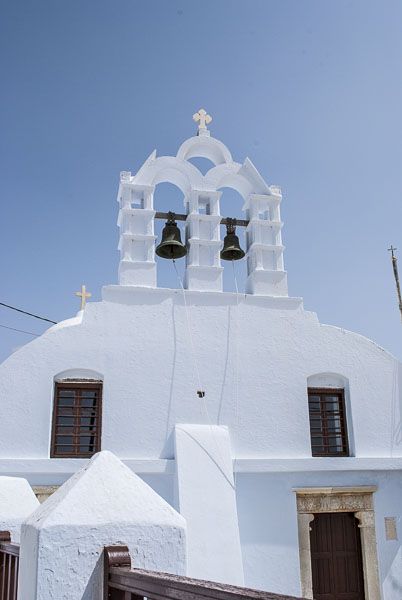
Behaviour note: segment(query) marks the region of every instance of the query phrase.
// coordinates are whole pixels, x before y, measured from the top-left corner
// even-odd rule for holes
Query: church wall
[[[175,424],[206,424],[210,422],[228,426],[235,463],[239,522],[246,584],[280,593],[301,594],[297,518],[294,487],[378,484],[375,501],[380,573],[386,600],[400,600],[402,584],[397,566],[401,557],[399,542],[384,541],[384,516],[402,517],[396,500],[401,498],[400,472],[378,472],[376,464],[387,462],[389,469],[401,468],[402,447],[401,424],[401,367],[391,355],[362,336],[320,324],[314,314],[304,311],[298,298],[265,298],[230,294],[187,292],[187,300],[194,346],[201,382],[196,377],[182,292],[178,290],[148,290],[112,286],[104,290],[104,302],[87,304],[84,314],[51,328],[41,337],[17,351],[0,366],[0,402],[2,433],[0,440],[0,474],[25,476],[32,485],[60,484],[86,462],[78,459],[49,459],[54,378],[72,370],[96,372],[103,380],[102,449],[112,450],[172,505],[173,501],[174,452],[173,429]],[[342,380],[345,386],[351,458],[311,458],[307,389],[309,381],[330,385]],[[206,390],[204,401],[196,396],[199,386]],[[370,472],[360,470],[360,460]]]
[[[174,508],[176,508],[174,500],[174,484],[173,475],[138,474],[157,494],[158,494],[165,500]]]
[[[352,451],[359,457],[378,457],[401,456],[402,444],[399,428],[401,405],[397,361],[385,351],[361,336],[319,324],[314,314],[303,311],[298,299],[278,299],[241,296],[238,309],[234,294],[188,293],[188,300],[194,345],[207,409],[196,393],[200,385],[196,376],[181,292],[161,289],[148,291],[117,288],[107,293],[116,301],[89,304],[86,309],[82,323],[53,327],[40,338],[20,349],[0,366],[0,393],[3,429],[0,444],[0,458],[47,458],[49,454],[54,376],[69,369],[89,369],[101,374],[104,378],[102,448],[111,450],[123,458],[173,458],[172,429],[175,423],[216,423],[228,425],[235,455],[250,458],[298,458],[311,456],[306,388],[308,376],[319,373],[339,373],[348,383],[349,431]],[[24,435],[15,435],[16,422]],[[239,357],[236,363],[236,342],[239,348]]]

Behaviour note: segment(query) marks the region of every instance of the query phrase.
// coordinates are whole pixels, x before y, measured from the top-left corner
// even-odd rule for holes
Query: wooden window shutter
[[[52,431],[51,446],[51,457],[64,458],[85,458],[91,456],[100,450],[101,446],[102,394],[102,382],[61,382],[55,384]]]
[[[348,456],[349,454],[345,408],[344,389],[318,388],[309,388],[308,392],[311,444],[313,456]]]

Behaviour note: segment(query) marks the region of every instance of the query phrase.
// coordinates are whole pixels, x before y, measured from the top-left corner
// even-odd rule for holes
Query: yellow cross
[[[195,122],[199,122],[198,129],[201,130],[207,130],[207,129],[206,125],[210,123],[212,121],[212,117],[203,109],[200,109],[198,112],[193,115],[193,119]]]
[[[75,295],[79,297],[81,297],[81,306],[80,310],[82,310],[84,309],[86,304],[86,300],[91,297],[92,294],[86,291],[86,286],[84,285],[81,286],[81,291],[79,292],[75,292]]]

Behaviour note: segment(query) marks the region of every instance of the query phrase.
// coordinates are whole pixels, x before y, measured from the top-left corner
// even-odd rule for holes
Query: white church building
[[[26,478],[42,501],[100,450],[111,450],[185,518],[187,525],[187,575],[318,600],[402,600],[402,428],[402,366],[391,354],[361,335],[320,323],[315,313],[304,311],[302,298],[288,296],[283,256],[280,187],[267,184],[249,159],[237,164],[226,146],[206,129],[210,119],[203,110],[196,114],[198,134],[182,143],[175,156],[160,156],[153,152],[136,174],[121,172],[118,192],[120,240],[119,284],[103,286],[101,302],[86,302],[76,316],[51,327],[43,335],[16,351],[0,367],[0,474]],[[153,199],[156,187],[165,181],[176,185],[184,195],[183,215],[175,216],[184,238],[177,252],[186,253],[183,289],[157,287],[157,268],[155,220],[167,216],[155,211]],[[244,198],[244,219],[236,225],[246,228],[246,291],[223,292],[223,268],[233,268],[221,255],[226,224],[231,227],[220,211],[220,196],[222,188],[234,188]],[[214,165],[205,175],[189,160],[195,157],[208,158]],[[176,231],[172,214],[167,228]]]

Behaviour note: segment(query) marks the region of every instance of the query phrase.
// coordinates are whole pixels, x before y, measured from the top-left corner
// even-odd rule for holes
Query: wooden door
[[[315,600],[365,600],[360,533],[354,513],[321,513],[316,515],[310,525],[311,529],[310,537],[311,543],[312,572],[313,584],[313,596]]]

